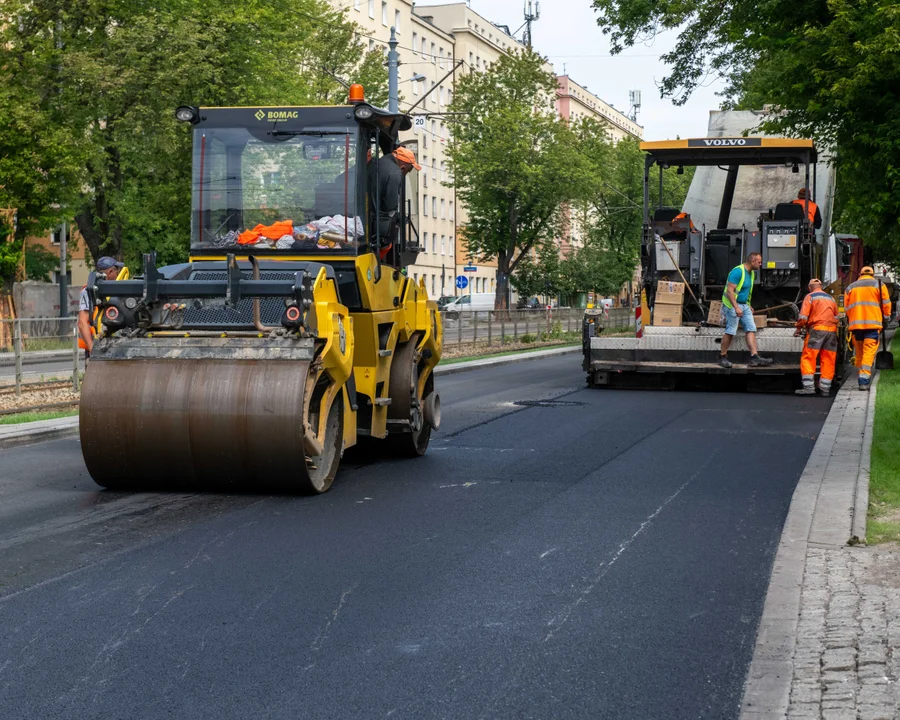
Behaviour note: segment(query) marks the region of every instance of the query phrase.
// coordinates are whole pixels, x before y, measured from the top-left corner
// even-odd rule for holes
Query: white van
[[[477,311],[493,311],[495,306],[495,293],[473,293],[460,296],[460,297],[444,306],[442,312],[449,320],[458,317],[460,313],[465,313]]]

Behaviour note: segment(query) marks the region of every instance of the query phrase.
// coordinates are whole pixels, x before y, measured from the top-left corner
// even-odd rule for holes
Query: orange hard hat
[[[403,163],[412,165],[417,171],[421,171],[421,166],[417,163],[415,155],[410,150],[405,147],[400,147],[393,151],[394,158]]]
[[[860,271],[860,275],[870,275],[874,276],[874,269],[870,266],[864,266]]]

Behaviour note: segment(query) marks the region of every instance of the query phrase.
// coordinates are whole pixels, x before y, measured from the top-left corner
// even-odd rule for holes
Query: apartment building
[[[92,269],[92,261],[87,251],[86,245],[72,223],[67,226],[67,235],[66,252],[69,270],[67,274],[67,281],[70,287],[76,286],[80,287],[86,284],[89,274]],[[26,242],[28,246],[39,245],[53,253],[58,257],[60,253],[61,241],[61,227],[57,227],[45,235],[27,237]],[[59,284],[59,272],[54,270],[51,281]]]
[[[611,137],[616,141],[627,137],[638,140],[643,140],[643,127],[623,113],[591,92],[586,87],[575,82],[567,75],[557,76],[558,85],[556,105],[557,111],[560,116],[571,122],[587,117],[591,118],[605,125]]]
[[[406,111],[418,103],[412,113],[424,117],[424,123],[403,136],[403,140],[418,140],[417,154],[423,170],[419,173],[419,236],[423,251],[408,272],[416,280],[423,278],[431,298],[455,294],[457,213],[455,193],[450,183],[445,152],[449,138],[449,129],[443,114],[452,100],[453,74],[441,81],[453,68],[454,40],[452,35],[413,12],[413,3],[407,0],[330,0],[333,6],[347,9],[347,17],[362,27],[363,39],[370,50],[378,48],[387,53],[391,27],[395,28],[398,41],[400,109]]]
[[[416,12],[454,37],[456,58],[461,62],[460,73],[479,72],[488,69],[502,54],[524,50],[525,46],[513,37],[508,26],[495,24],[472,10],[463,2],[449,4],[417,7]],[[456,269],[458,274],[468,276],[470,283],[469,289],[473,292],[495,292],[496,286],[497,260],[479,260],[470,256],[462,233],[457,233],[456,255],[457,263]],[[465,207],[461,206],[457,208],[458,223],[463,226],[466,221]],[[552,72],[552,67],[548,63],[547,69]]]

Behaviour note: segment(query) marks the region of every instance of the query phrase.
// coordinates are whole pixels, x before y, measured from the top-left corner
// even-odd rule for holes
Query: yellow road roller
[[[408,115],[387,112],[363,101],[355,87],[356,99],[343,107],[179,107],[175,117],[190,125],[193,136],[191,239],[189,263],[158,267],[154,253],[144,255],[138,275],[123,281],[91,277],[87,288],[100,312],[102,328],[85,373],[80,410],[81,446],[88,471],[99,485],[112,489],[171,488],[250,489],[321,493],[330,489],[344,451],[366,437],[365,452],[408,457],[422,456],[440,422],[440,403],[432,374],[442,354],[442,319],[424,284],[405,275],[418,253],[418,182],[415,169],[398,177],[396,167],[415,168],[415,143],[399,143],[398,134],[412,126]]]

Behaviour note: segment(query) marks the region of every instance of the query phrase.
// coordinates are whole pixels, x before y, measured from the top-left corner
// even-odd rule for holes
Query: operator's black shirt
[[[383,155],[377,162],[377,184],[376,180],[376,162],[370,162],[367,169],[370,204],[370,208],[378,208],[380,219],[386,219],[396,214],[399,209],[400,195],[403,179],[403,174],[393,155]]]

